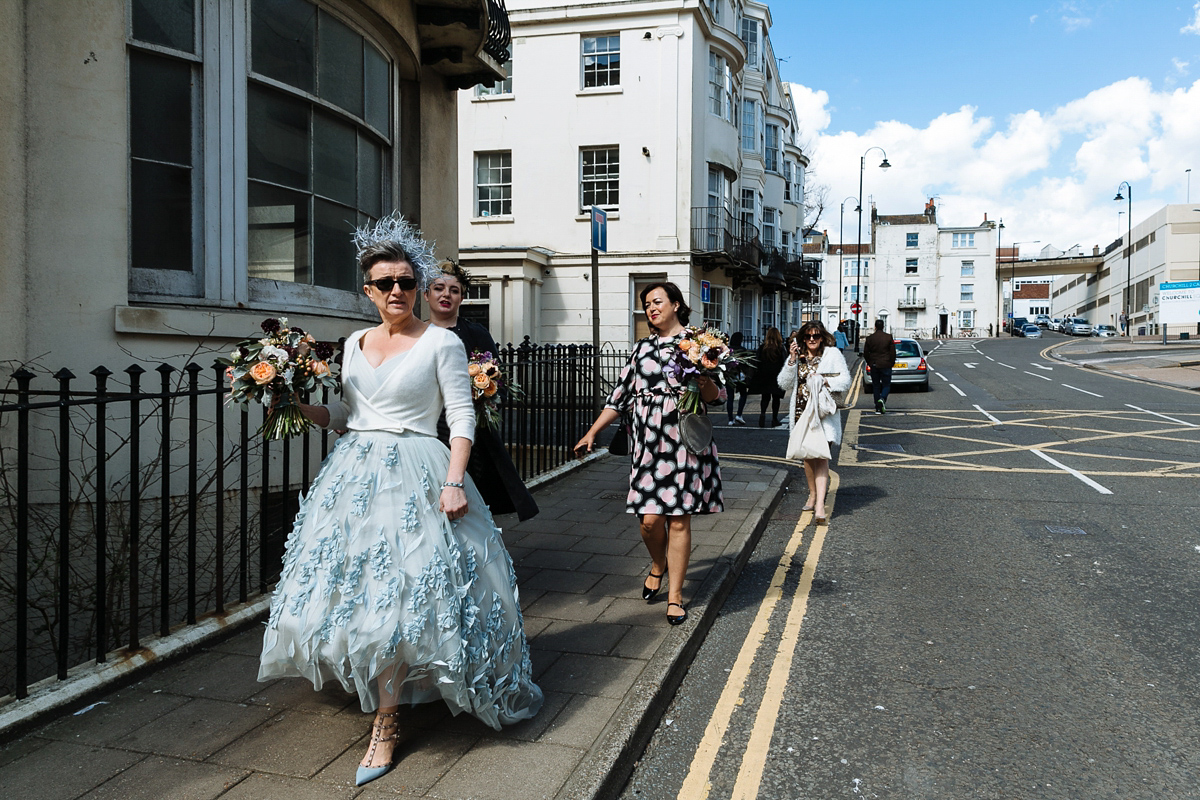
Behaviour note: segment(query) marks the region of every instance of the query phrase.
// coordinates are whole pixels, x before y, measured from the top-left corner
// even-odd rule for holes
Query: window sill
[[[595,95],[602,95],[623,94],[623,86],[592,87],[580,89],[576,93],[577,96]]]
[[[601,207],[606,213],[606,218],[608,221],[619,220],[620,218],[619,211],[615,210],[605,209]],[[591,222],[591,213],[581,213],[574,218],[578,222]]]
[[[515,222],[513,215],[474,217],[470,219],[470,224],[476,225],[481,224],[510,224]]]
[[[485,103],[492,102],[511,101],[515,99],[515,96],[512,92],[507,94],[489,95],[476,95],[471,98],[471,102]]]

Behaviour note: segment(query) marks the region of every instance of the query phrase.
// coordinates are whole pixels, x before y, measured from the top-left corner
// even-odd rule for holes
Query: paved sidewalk
[[[1200,342],[1171,340],[1165,347],[1160,340],[1149,337],[1137,337],[1132,343],[1126,339],[1113,337],[1109,339],[1087,339],[1066,342],[1054,347],[1051,353],[1054,357],[1090,368],[1150,382],[1200,391]]]
[[[496,733],[467,715],[452,718],[443,703],[428,704],[405,711],[399,765],[387,776],[358,790],[353,785],[354,768],[366,749],[371,717],[362,713],[355,697],[329,684],[320,694],[302,679],[256,683],[261,634],[259,625],[193,653],[136,684],[107,694],[94,706],[51,723],[0,750],[0,796],[25,800],[69,798],[308,799],[425,797],[459,800],[584,799],[616,795],[783,492],[787,471],[729,464],[722,467],[727,512],[693,520],[693,554],[685,594],[691,617],[677,629],[665,623],[665,591],[650,605],[639,597],[649,563],[631,515],[623,513],[629,462],[609,456],[535,492],[542,513],[523,524],[510,517],[498,518],[517,568],[536,677],[547,696],[544,708],[536,718]]]

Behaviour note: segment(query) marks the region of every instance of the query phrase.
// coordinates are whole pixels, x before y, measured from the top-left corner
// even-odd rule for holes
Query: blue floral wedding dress
[[[542,692],[532,681],[530,658],[511,559],[478,489],[466,475],[467,515],[451,523],[438,506],[449,462],[449,451],[436,437],[436,421],[444,403],[453,435],[465,435],[474,425],[464,349],[452,333],[431,325],[411,349],[373,368],[359,349],[360,331],[347,340],[341,408],[331,405],[331,427],[350,428],[337,442],[300,505],[272,602],[260,664],[259,680],[304,676],[318,689],[329,679],[358,694],[364,712],[380,707],[379,677],[387,680],[385,703],[415,704],[443,699],[454,713],[468,712],[495,728],[534,716],[542,705]]]

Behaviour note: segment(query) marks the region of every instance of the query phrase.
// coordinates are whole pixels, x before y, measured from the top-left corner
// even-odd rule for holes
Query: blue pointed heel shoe
[[[385,721],[398,716],[398,712],[378,713],[372,727],[372,733],[370,745],[366,758],[368,763],[373,759],[378,743],[397,740],[399,736],[398,723]],[[391,771],[394,765],[394,752],[391,760],[385,765],[374,767],[360,765],[357,767],[355,785],[362,786],[381,777]],[[386,730],[391,730],[391,734],[383,735]]]

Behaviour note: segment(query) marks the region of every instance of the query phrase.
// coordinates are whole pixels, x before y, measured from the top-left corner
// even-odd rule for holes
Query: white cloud
[[[923,125],[881,120],[864,133],[835,130],[827,94],[794,84],[801,111],[801,135],[814,143],[813,180],[830,185],[830,212],[818,224],[837,239],[838,205],[844,197],[858,194],[862,153],[873,147],[883,147],[893,168],[885,173],[879,169],[880,151],[868,151],[862,178],[867,204],[874,198],[882,214],[917,213],[930,196],[939,195],[939,220],[946,224],[978,224],[986,213],[990,219],[1005,218],[1007,235],[1017,240],[1037,239],[1064,249],[1078,243],[1089,251],[1094,243],[1104,247],[1114,236],[1117,205],[1111,201],[1121,180],[1134,184],[1134,224],[1167,203],[1184,201],[1185,169],[1194,166],[1195,142],[1200,140],[1200,80],[1184,88],[1156,89],[1143,78],[1129,78],[1098,89],[1057,108],[1027,110],[1000,121],[980,115],[969,105],[940,115]],[[845,235],[852,242],[856,218],[851,217]]]
[[[1184,61],[1176,57],[1172,57],[1172,64],[1178,75],[1185,76],[1188,74],[1189,61]]]
[[[1193,12],[1194,16],[1192,22],[1180,29],[1180,33],[1190,33],[1200,35],[1200,0],[1193,5]]]

